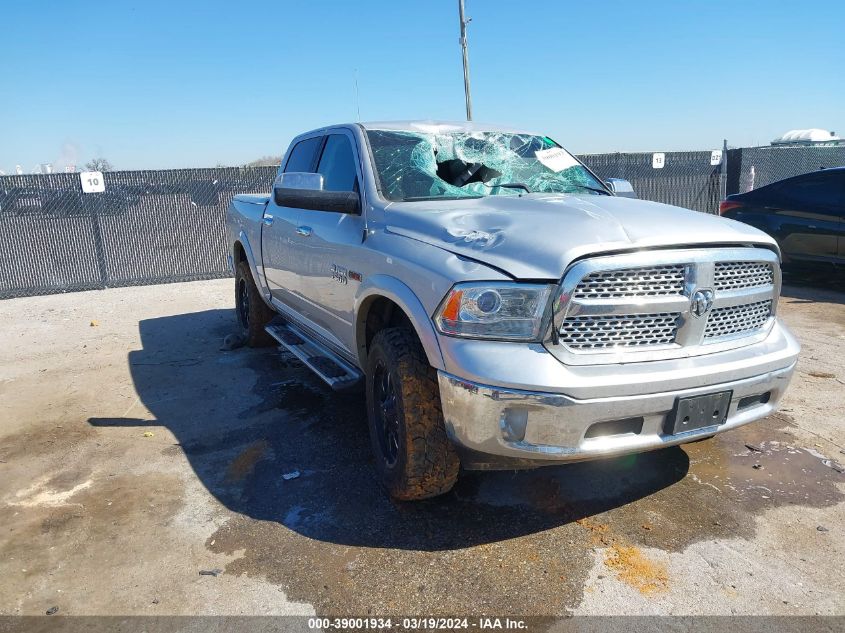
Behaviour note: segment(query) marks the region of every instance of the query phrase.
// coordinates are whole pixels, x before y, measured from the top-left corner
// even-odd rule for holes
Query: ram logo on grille
[[[693,315],[697,317],[701,317],[708,312],[713,303],[713,298],[714,294],[712,290],[706,289],[698,289],[692,296],[690,309]]]

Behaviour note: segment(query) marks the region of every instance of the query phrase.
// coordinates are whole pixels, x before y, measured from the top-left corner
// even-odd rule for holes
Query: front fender
[[[355,348],[358,353],[361,368],[366,366],[366,316],[370,302],[382,297],[391,300],[401,308],[409,319],[421,342],[429,363],[434,369],[445,369],[444,363],[437,335],[432,322],[423,305],[412,290],[397,278],[387,275],[379,274],[368,277],[361,285],[355,299],[354,309],[355,319]]]
[[[242,230],[238,233],[236,245],[239,242],[244,251],[249,266],[257,287],[262,298],[268,306],[273,307],[270,301],[270,292],[263,271],[263,267],[259,266],[247,233]],[[236,260],[237,254],[234,250],[235,246],[231,256]]]

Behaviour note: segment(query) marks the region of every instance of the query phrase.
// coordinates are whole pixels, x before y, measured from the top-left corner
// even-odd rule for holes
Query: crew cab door
[[[294,267],[292,244],[302,209],[277,206],[273,195],[264,212],[261,236],[262,242],[262,256],[265,276],[272,297],[289,307],[295,309],[300,288],[300,282]],[[323,140],[322,134],[299,140],[289,153],[288,159],[280,173],[289,172],[313,172]]]
[[[292,250],[302,289],[299,295],[301,312],[306,319],[316,326],[315,330],[328,333],[330,341],[351,352],[354,350],[353,333],[353,303],[360,277],[355,275],[361,260],[365,226],[363,215],[330,211],[303,209],[299,214]],[[316,170],[324,178],[324,190],[340,192],[354,191],[360,193],[361,172],[359,156],[353,134],[340,128],[326,136]]]

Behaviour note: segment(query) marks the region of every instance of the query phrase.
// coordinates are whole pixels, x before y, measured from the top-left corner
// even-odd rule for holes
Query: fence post
[[[102,206],[102,194],[97,193],[88,195],[96,196],[92,211],[92,225],[94,246],[100,280],[100,288],[104,289],[108,287],[107,283],[108,279],[104,245],[100,223],[100,213]]]
[[[722,158],[720,168],[720,201],[726,198],[727,171],[728,149],[727,141],[725,138],[723,141]]]

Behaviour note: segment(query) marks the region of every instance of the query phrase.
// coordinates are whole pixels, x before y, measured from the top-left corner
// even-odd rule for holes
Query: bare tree
[[[105,172],[113,170],[113,167],[107,159],[101,157],[99,158],[94,158],[85,164],[85,169],[88,171],[94,171]]]
[[[281,156],[265,156],[258,159],[245,164],[244,167],[271,166],[278,166],[281,162]]]

